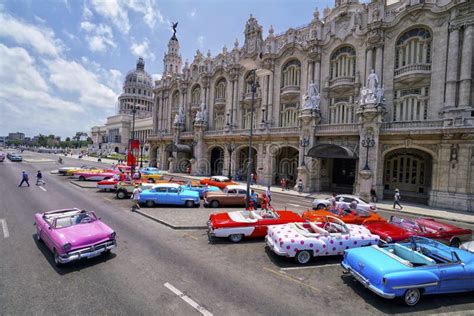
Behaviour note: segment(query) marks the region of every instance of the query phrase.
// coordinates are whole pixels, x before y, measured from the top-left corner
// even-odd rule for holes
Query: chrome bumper
[[[103,253],[117,247],[117,243],[116,240],[112,240],[96,245],[81,249],[75,250],[59,256],[59,262],[63,264],[78,260],[85,258],[89,259],[98,256]]]
[[[392,293],[386,293],[372,285],[369,280],[364,277],[356,271],[355,271],[350,267],[344,264],[344,262],[341,262],[341,265],[345,271],[349,272],[353,277],[367,288],[376,294],[384,298],[389,299],[394,299],[396,294]]]

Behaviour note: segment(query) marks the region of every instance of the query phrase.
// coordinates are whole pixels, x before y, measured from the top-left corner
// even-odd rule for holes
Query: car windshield
[[[82,212],[74,214],[68,216],[60,217],[56,218],[55,223],[55,228],[61,228],[82,224],[89,223],[94,221],[97,220],[96,216],[91,212]]]
[[[363,202],[367,204],[370,204],[368,201],[360,197],[358,199]]]
[[[392,216],[390,222],[391,223],[402,227],[408,230],[419,232],[423,232],[423,229],[414,221],[407,219],[401,218],[394,216]]]

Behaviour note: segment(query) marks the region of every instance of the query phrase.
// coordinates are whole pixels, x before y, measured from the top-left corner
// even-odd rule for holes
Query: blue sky
[[[251,12],[263,27],[265,37],[271,24],[277,33],[284,32],[287,28],[300,26],[309,23],[316,6],[321,12],[327,6],[333,6],[334,0],[315,1],[301,0],[224,0],[176,1],[144,0],[49,0],[0,1],[0,125],[0,136],[17,131],[24,132],[28,136],[50,133],[64,137],[73,135],[77,131],[89,131],[91,126],[103,124],[107,116],[115,114],[116,99],[121,92],[122,81],[127,72],[134,68],[138,55],[145,58],[146,70],[157,79],[163,68],[162,58],[171,34],[170,22],[179,21],[177,36],[180,42],[182,58],[191,60],[198,48],[205,54],[209,48],[213,56],[220,52],[225,44],[230,50],[236,38],[243,44],[243,28]]]

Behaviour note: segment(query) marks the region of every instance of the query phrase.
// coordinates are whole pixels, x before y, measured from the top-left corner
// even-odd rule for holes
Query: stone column
[[[315,61],[314,72],[314,81],[316,84],[319,92],[321,92],[322,91],[320,79],[321,71],[321,62],[319,58]]]
[[[305,149],[307,153],[303,153],[303,147],[300,147],[299,153],[298,166],[298,179],[302,179],[303,184],[305,192],[309,192],[315,185],[309,181],[313,180],[312,179],[311,174],[313,165],[309,157],[304,158],[304,154],[307,154],[308,150],[315,145],[315,141],[314,129],[316,125],[320,122],[321,116],[319,111],[309,110],[305,109],[300,111],[299,119],[301,123],[300,136],[299,140],[305,139],[309,139],[309,144]]]
[[[308,60],[308,78],[307,80],[308,84],[315,80],[313,79],[314,73],[314,61],[312,60]]]
[[[459,50],[459,29],[455,28],[449,34],[449,47],[447,69],[446,91],[445,106],[448,107],[454,107],[456,99],[456,93],[458,74]]]
[[[194,147],[194,159],[192,159],[191,171],[192,175],[206,175],[210,174],[211,169],[209,160],[207,159],[204,140],[203,138],[204,132],[207,128],[207,123],[203,122],[196,122],[194,125],[195,140],[197,143]]]
[[[381,81],[379,84],[380,86],[383,79],[383,73],[382,75],[383,68],[383,46],[379,45],[376,49],[375,71],[375,72],[379,77],[380,82]]]
[[[369,48],[366,53],[366,67],[364,79],[364,85],[367,86],[367,82],[366,81],[368,76],[373,68],[373,62],[372,64],[373,58],[373,49],[371,48]]]
[[[472,71],[473,42],[474,25],[472,24],[466,27],[464,32],[464,36],[462,52],[461,61],[460,85],[459,100],[459,106],[462,107],[472,106],[472,103],[470,103],[471,89],[472,77],[471,79]]]

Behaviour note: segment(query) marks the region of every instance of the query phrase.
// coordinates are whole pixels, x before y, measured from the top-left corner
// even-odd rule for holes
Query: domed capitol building
[[[138,76],[142,62],[137,63],[137,82],[126,79],[123,93],[119,98],[120,109],[118,115],[108,118],[106,126],[93,128],[93,135],[102,135],[120,151],[125,150],[130,134],[130,105],[134,103],[140,106],[135,130],[146,140],[151,163],[171,172],[184,172],[189,165],[194,175],[230,175],[245,179],[249,159],[253,162],[251,172],[257,173],[259,184],[272,185],[287,177],[293,183],[302,178],[305,191],[348,192],[367,197],[371,189],[380,197],[392,198],[395,189],[399,188],[404,199],[441,207],[474,211],[474,113],[473,60],[474,2],[466,0],[374,0],[367,4],[354,0],[335,0],[335,8],[314,12],[312,20],[306,25],[277,33],[270,27],[266,35],[255,17],[250,16],[244,27],[245,40],[242,46],[237,40],[231,49],[224,48],[215,56],[197,51],[191,63],[181,61],[179,38],[173,34],[164,57],[163,77],[152,85],[147,75]],[[249,135],[252,126],[253,144],[249,152]]]

